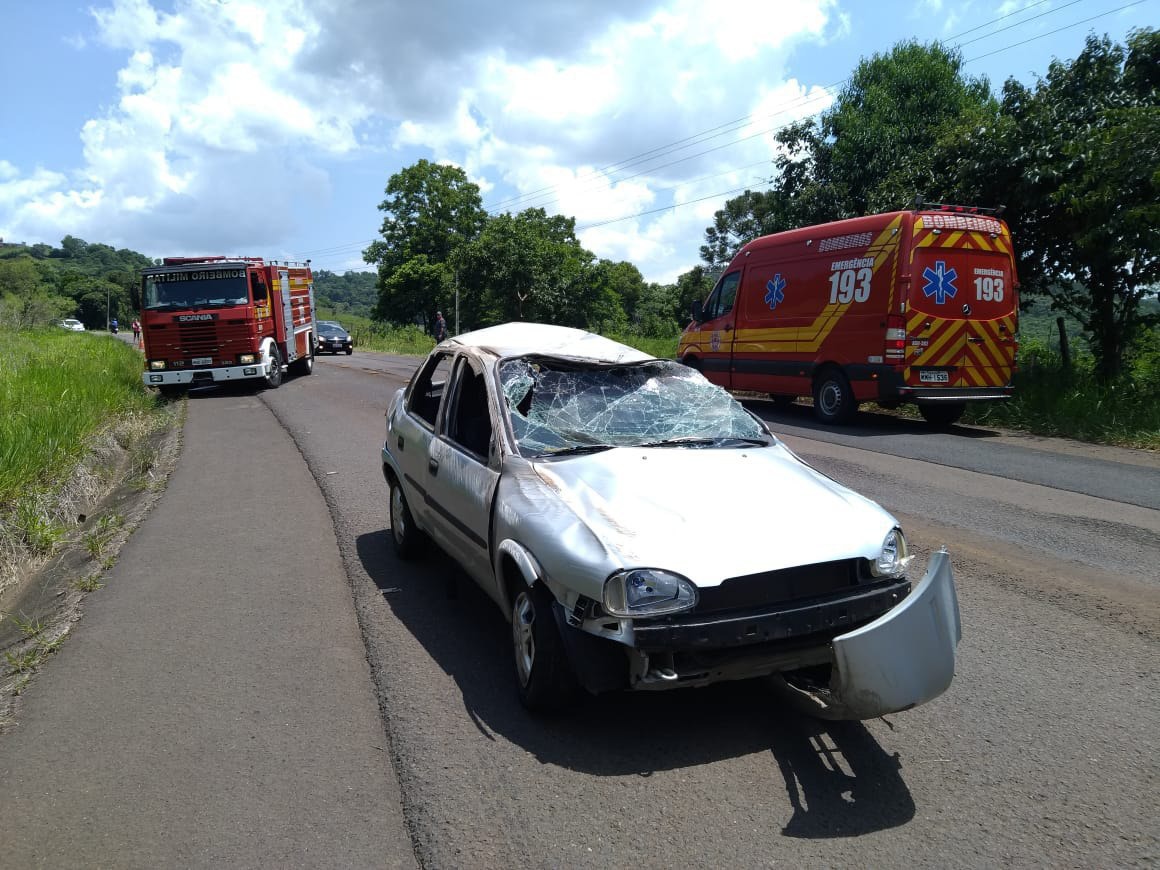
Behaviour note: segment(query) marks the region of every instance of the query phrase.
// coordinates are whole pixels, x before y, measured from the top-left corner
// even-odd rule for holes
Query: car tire
[[[276,389],[281,385],[283,378],[280,353],[276,344],[271,346],[269,371],[265,377],[265,384],[268,389]]]
[[[346,350],[346,354],[348,355],[352,355],[353,353],[353,348],[349,346]]]
[[[303,376],[308,376],[312,374],[314,366],[315,356],[313,349],[309,353],[295,361],[292,366],[296,375]]]
[[[421,553],[426,543],[426,536],[415,524],[400,483],[394,480],[390,486],[390,519],[391,535],[396,555],[403,560],[413,559]]]
[[[848,379],[839,369],[831,367],[824,370],[816,377],[813,387],[814,411],[816,418],[823,423],[830,425],[841,425],[849,422],[857,409],[857,403],[854,398]]]
[[[936,427],[948,427],[956,423],[962,416],[966,407],[966,403],[958,402],[945,403],[941,402],[936,404],[919,404],[919,412],[927,422]]]
[[[579,685],[568,659],[555,617],[552,611],[553,596],[540,582],[530,587],[521,582],[513,600],[511,620],[514,661],[519,700],[524,707],[535,712],[557,711],[566,708],[576,701]]]

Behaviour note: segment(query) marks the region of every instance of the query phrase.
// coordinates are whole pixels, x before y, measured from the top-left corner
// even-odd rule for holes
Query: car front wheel
[[[533,711],[559,710],[568,706],[576,699],[578,684],[567,658],[562,639],[551,609],[553,600],[550,592],[539,583],[531,588],[521,584],[512,606],[512,635],[519,699],[526,708]]]

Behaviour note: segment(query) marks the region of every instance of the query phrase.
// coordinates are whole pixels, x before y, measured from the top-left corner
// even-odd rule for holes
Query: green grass
[[[0,331],[0,449],[0,507],[12,503],[30,487],[39,488],[66,473],[84,452],[86,440],[119,414],[146,411],[157,403],[141,382],[141,355],[126,343],[102,335],[69,333],[59,329],[21,332]],[[53,530],[29,527],[26,532],[39,548],[50,547]]]
[[[1005,427],[1047,436],[1066,437],[1084,441],[1160,450],[1160,379],[1151,360],[1143,360],[1113,384],[1101,384],[1093,377],[1090,358],[1082,357],[1066,370],[1057,355],[1033,343],[1020,352],[1020,369],[1015,380],[1015,397],[1008,402],[969,406],[963,422]]]

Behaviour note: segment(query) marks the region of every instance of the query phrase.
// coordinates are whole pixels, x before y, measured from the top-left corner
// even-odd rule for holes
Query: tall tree
[[[374,241],[363,253],[364,260],[378,268],[380,299],[375,313],[381,318],[401,322],[413,322],[418,316],[430,324],[435,311],[446,304],[446,288],[452,285],[453,279],[450,262],[453,254],[460,246],[476,238],[486,221],[478,186],[468,180],[465,172],[458,167],[432,163],[424,159],[391,176],[386,187],[386,197],[378,208],[385,214],[380,230],[383,239]],[[422,260],[410,266],[406,280],[394,280],[395,273],[416,257]],[[425,284],[415,285],[414,280],[421,277]],[[405,286],[406,290],[396,297],[396,291]]]
[[[947,150],[970,129],[994,118],[997,108],[986,79],[963,76],[961,54],[937,44],[923,45],[912,41],[898,44],[888,53],[862,60],[832,106],[818,117],[790,125],[776,136],[783,152],[775,161],[777,171],[769,192],[747,192],[726,204],[706,231],[706,243],[700,256],[713,269],[721,268],[744,243],[764,233],[905,207],[920,193],[931,199],[956,200],[953,174],[948,171]]]
[[[481,326],[512,320],[525,320],[574,325],[583,317],[583,305],[577,298],[583,295],[585,276],[594,256],[581,247],[574,234],[574,219],[547,215],[543,209],[528,209],[516,215],[502,214],[490,218],[478,238],[462,247],[455,259],[461,287],[461,311],[467,324]]]
[[[1025,294],[1046,294],[1055,309],[1066,311],[1083,324],[1101,379],[1112,380],[1121,373],[1127,353],[1144,331],[1158,323],[1157,314],[1142,307],[1144,299],[1155,298],[1160,277],[1160,75],[1160,31],[1149,29],[1132,32],[1125,48],[1104,37],[1089,36],[1082,52],[1071,62],[1055,60],[1031,89],[1010,78],[1004,86],[1001,117],[972,136],[958,166],[965,182],[982,196],[1006,202],[1019,257],[1020,278]]]

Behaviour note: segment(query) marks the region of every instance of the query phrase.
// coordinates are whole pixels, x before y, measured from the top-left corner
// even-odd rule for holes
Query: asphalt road
[[[882,415],[864,414],[854,429],[818,430],[803,407],[776,414],[766,402],[752,404],[805,460],[884,504],[901,519],[921,563],[944,543],[952,552],[964,622],[958,674],[948,694],[921,708],[865,723],[821,723],[788,711],[759,683],[595,699],[566,717],[532,718],[516,701],[507,626],[499,611],[443,556],[401,564],[390,547],[379,455],[386,403],[417,361],[360,352],[319,359],[314,373],[265,392],[198,390],[190,397],[185,452],[162,503],[134,536],[77,629],[29,693],[19,727],[0,739],[0,865],[378,866],[411,861],[431,867],[1155,866],[1160,860],[1160,509],[1160,460],[1151,455],[958,427],[944,434]]]
[[[766,403],[753,403],[804,459],[889,507],[906,527],[921,562],[943,543],[952,551],[965,625],[958,676],[947,695],[921,708],[867,723],[824,724],[787,712],[760,685],[742,684],[676,693],[603,697],[565,718],[533,719],[516,702],[506,623],[493,605],[438,554],[414,565],[397,562],[390,548],[379,458],[385,403],[416,363],[358,352],[352,357],[319,360],[315,375],[261,396],[299,446],[329,504],[389,730],[405,813],[421,864],[432,866],[998,866],[1150,866],[1160,860],[1160,693],[1156,692],[1160,661],[1160,463],[1155,456],[959,427],[945,434],[882,415],[864,414],[855,429],[818,431],[801,407],[776,415]]]

